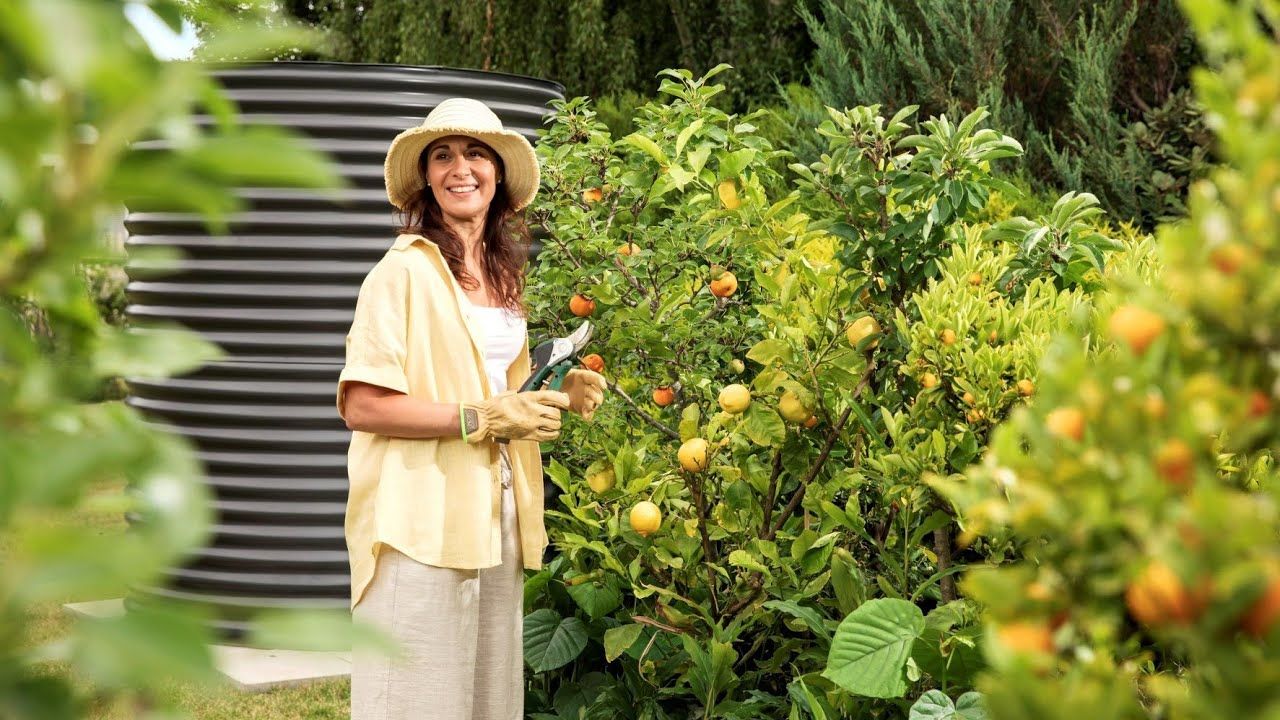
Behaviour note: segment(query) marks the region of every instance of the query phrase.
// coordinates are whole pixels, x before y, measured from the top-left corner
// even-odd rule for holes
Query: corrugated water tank
[[[180,213],[128,212],[125,221],[128,249],[158,246],[179,251],[183,259],[162,269],[131,261],[127,316],[135,328],[154,320],[179,322],[219,345],[228,357],[184,376],[160,380],[130,378],[128,403],[195,442],[215,499],[216,523],[210,545],[170,575],[164,587],[139,589],[126,602],[129,606],[155,595],[213,606],[219,630],[234,636],[245,632],[250,615],[266,608],[348,607],[349,581],[343,526],[347,490],[346,451],[350,435],[334,409],[333,396],[344,355],[344,343],[361,280],[394,240],[393,215],[384,191],[383,162],[389,142],[399,131],[418,124],[440,100],[459,95],[488,103],[505,124],[533,142],[553,99],[563,98],[564,88],[557,83],[513,75],[432,67],[299,62],[225,66],[213,72],[247,124],[269,123],[296,131],[332,157],[351,186],[336,195],[289,189],[242,188],[248,209],[232,218],[227,235],[211,236],[198,216]]]

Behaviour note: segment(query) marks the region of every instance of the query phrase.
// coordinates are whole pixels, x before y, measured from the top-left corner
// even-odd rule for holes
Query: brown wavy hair
[[[502,306],[522,316],[526,314],[523,299],[525,278],[524,268],[528,261],[531,237],[523,212],[514,211],[505,189],[500,184],[487,210],[482,238],[483,249],[481,271],[492,292],[496,292]],[[454,277],[464,289],[473,290],[480,287],[480,282],[466,270],[464,242],[445,223],[442,211],[431,190],[423,180],[423,187],[399,212],[401,225],[398,232],[422,235],[437,245]],[[428,149],[424,149],[417,164],[420,178],[426,178],[425,163]],[[490,149],[496,161],[500,177],[505,177],[505,168],[499,155]]]

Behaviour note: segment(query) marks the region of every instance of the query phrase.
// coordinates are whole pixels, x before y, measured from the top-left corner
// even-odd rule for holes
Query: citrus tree
[[[1280,441],[1280,292],[1274,270],[1280,258],[1280,51],[1274,35],[1280,15],[1277,2],[1183,2],[1209,64],[1194,75],[1195,90],[1217,135],[1225,164],[1191,189],[1188,220],[1158,228],[1159,272],[1140,263],[1115,274],[1093,311],[1078,318],[1076,333],[1059,339],[1045,357],[1035,403],[1016,412],[995,434],[989,455],[965,477],[933,482],[960,506],[968,534],[1016,542],[1023,559],[1003,567],[974,569],[963,585],[984,606],[991,671],[981,683],[996,718],[1280,718],[1280,523],[1275,455]]]
[[[530,706],[544,717],[836,717],[857,713],[906,714],[922,692],[920,713],[954,702],[983,666],[977,608],[959,597],[952,581],[965,562],[1012,549],[1008,541],[956,546],[952,510],[922,479],[928,473],[957,474],[981,453],[993,424],[1036,393],[1035,369],[1047,340],[1088,305],[1107,251],[1119,246],[1096,229],[1096,201],[1089,195],[1067,195],[1045,217],[981,224],[993,192],[1017,192],[991,176],[991,162],[1020,154],[1018,143],[982,126],[985,110],[960,119],[934,118],[913,125],[914,108],[885,119],[874,106],[835,111],[813,132],[828,144],[820,161],[778,173],[788,155],[755,132],[761,114],[731,115],[714,107],[722,65],[699,79],[686,71],[664,71],[660,92],[668,98],[642,107],[635,132],[614,141],[583,97],[565,102],[539,144],[545,185],[530,218],[545,240],[530,292],[534,334],[564,335],[584,316],[597,326],[586,363],[605,374],[614,394],[592,425],[568,425],[546,471],[562,493],[546,512],[557,558],[526,583],[525,655],[537,678]]]

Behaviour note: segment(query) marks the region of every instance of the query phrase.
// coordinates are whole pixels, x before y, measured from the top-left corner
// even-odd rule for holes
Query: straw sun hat
[[[533,200],[539,186],[539,166],[533,147],[520,133],[505,129],[496,114],[482,102],[467,98],[451,98],[443,101],[429,113],[421,125],[403,131],[392,141],[385,160],[384,171],[387,194],[392,204],[402,209],[407,201],[417,195],[426,184],[418,168],[419,156],[435,139],[451,135],[462,135],[478,139],[493,149],[502,160],[504,167],[502,182],[514,210],[521,210]]]

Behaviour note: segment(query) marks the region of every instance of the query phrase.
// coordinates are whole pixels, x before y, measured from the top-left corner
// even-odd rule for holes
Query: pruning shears
[[[520,388],[521,392],[525,391],[547,389],[559,391],[567,374],[574,366],[579,353],[587,344],[591,337],[593,328],[590,322],[584,320],[577,330],[564,338],[555,338],[539,343],[532,352],[533,372]]]

